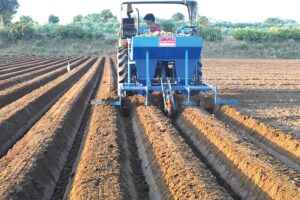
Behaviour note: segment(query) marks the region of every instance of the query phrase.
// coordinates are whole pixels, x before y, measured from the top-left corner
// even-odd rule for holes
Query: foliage
[[[48,19],[48,23],[58,24],[60,20],[58,16],[52,15],[50,15]]]
[[[300,28],[294,27],[296,28],[283,28],[273,27],[275,28],[265,29],[252,29],[254,28],[248,29],[238,29],[231,31],[230,35],[239,40],[258,41],[262,42],[273,41],[277,41],[291,39],[300,39]]]
[[[220,28],[207,26],[208,27],[202,27],[200,31],[200,33],[205,40],[212,41],[218,41],[222,40],[223,36],[222,34],[222,30]]]
[[[93,29],[93,26],[84,26],[80,24],[76,23],[71,23],[73,24],[63,25],[50,24],[42,26],[38,29],[37,34],[43,38],[51,38],[66,39],[70,38],[71,39],[93,39],[103,38],[103,32],[98,30]]]
[[[8,25],[11,21],[14,14],[16,14],[17,10],[19,6],[19,5],[17,0],[0,0],[0,27]]]
[[[73,23],[80,22],[82,21],[83,16],[82,15],[78,15],[73,18]]]
[[[29,16],[21,16],[18,22],[8,24],[5,28],[0,26],[0,40],[13,40],[13,41],[25,39],[46,39],[50,38],[59,39],[94,39],[103,38],[105,33],[112,34],[118,34],[120,23],[110,10],[102,10],[101,12],[89,14],[85,16],[81,15],[74,16],[72,23],[65,25],[58,25],[59,18],[53,15],[49,16],[49,24],[40,25]],[[238,40],[249,41],[267,42],[287,40],[300,40],[300,27],[294,20],[290,20],[277,18],[269,18],[263,22],[255,23],[243,23],[221,22],[213,22],[204,16],[198,16],[197,25],[203,38],[209,41],[221,41],[224,36],[232,36]],[[176,28],[180,28],[191,25],[188,22],[184,20],[184,15],[181,13],[175,13],[171,19],[157,19],[157,23],[162,25],[164,31],[169,32],[175,32]],[[0,0],[0,11],[6,1]],[[246,45],[241,45],[241,49],[247,49]],[[141,19],[141,26],[146,26]],[[116,42],[112,40],[107,43],[113,43]],[[11,0],[8,2],[12,2],[15,0]],[[11,12],[12,16],[14,12]]]
[[[107,22],[111,20],[115,20],[116,18],[113,14],[110,9],[104,9],[106,10],[102,10],[100,13],[100,17],[101,16],[103,20],[102,22]]]
[[[288,24],[295,25],[298,23],[294,20],[289,20],[278,18],[267,18],[264,22],[265,24],[276,25],[281,25]]]
[[[165,32],[174,32],[176,28],[175,25],[172,20],[170,20],[158,19],[157,22],[158,23],[160,24]]]
[[[34,22],[32,18],[29,16],[23,16],[25,15],[21,16],[19,20],[21,21],[19,22],[29,23],[33,23]]]
[[[53,15],[49,16],[49,23],[42,25],[37,24],[30,16],[22,16],[19,21],[11,24],[5,28],[0,29],[0,40],[13,40],[13,41],[25,39],[45,39],[49,38],[66,39],[95,39],[104,38],[104,33],[117,34],[119,27],[119,23],[116,17],[112,15],[112,13],[107,11],[103,11],[100,13],[90,14],[86,16],[79,15],[75,17],[72,23],[65,25],[58,25],[59,18]]]
[[[208,18],[204,16],[200,16],[199,18],[198,16],[198,23],[200,27],[204,27],[208,25],[209,23],[209,19]]]
[[[220,21],[214,22],[210,22],[210,25],[215,26],[217,26],[223,29],[227,29],[246,28],[264,28],[281,27],[291,27],[296,26],[298,25],[296,21],[294,20],[284,19],[280,19],[280,23],[278,23],[279,21],[275,23],[276,22],[271,22],[273,18],[269,18],[263,22],[247,23],[236,22]],[[276,17],[275,19],[277,19]]]
[[[58,27],[54,34],[54,37],[61,39],[71,38],[72,39],[76,38],[80,39],[84,38],[85,34],[85,33],[81,26],[74,24],[69,24],[64,26],[62,25],[58,26]]]
[[[116,38],[111,38],[113,39],[109,39],[105,40],[105,44],[110,45],[114,45],[118,43],[118,39]]]
[[[21,39],[29,39],[33,37],[35,33],[34,25],[33,21],[28,21],[24,20],[22,21],[21,21],[8,25],[5,31],[6,38],[9,40],[13,40],[13,41]]]
[[[176,12],[178,13],[173,14],[171,18],[171,20],[176,21],[184,21],[185,19],[185,18],[184,14],[183,14],[179,12]]]

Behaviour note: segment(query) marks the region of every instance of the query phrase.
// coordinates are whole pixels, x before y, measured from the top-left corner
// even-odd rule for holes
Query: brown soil
[[[225,97],[238,99],[239,103],[236,107],[237,110],[243,114],[249,115],[263,122],[287,133],[291,133],[300,138],[300,81],[299,77],[300,71],[300,60],[265,60],[261,59],[257,60],[253,59],[204,59],[203,64],[203,76],[206,81],[212,85],[220,87],[222,96]]]
[[[118,161],[120,153],[117,142],[117,123],[116,111],[114,107],[108,105],[106,106],[95,106],[93,110],[91,121],[89,126],[88,133],[80,161],[77,168],[72,189],[69,196],[70,199],[124,199],[124,195],[120,179],[120,175],[121,167]],[[98,99],[106,98],[109,94],[111,90],[111,76],[107,73],[111,73],[107,64],[108,60],[106,60],[106,64],[104,70],[97,98]]]
[[[0,156],[8,150],[10,146],[16,142],[25,132],[29,128],[36,122],[36,120],[44,114],[58,98],[62,96],[64,92],[68,90],[90,67],[96,59],[92,58],[85,62],[68,73],[65,74],[45,85],[36,90],[35,90],[12,103],[0,109],[0,127],[1,131],[0,142]]]
[[[28,57],[26,56],[22,58],[9,58],[2,60],[0,64],[0,68],[1,70],[4,69],[11,67],[22,66],[20,65],[25,65],[32,62],[37,61],[37,62],[40,61],[49,59],[50,58],[36,57]]]
[[[115,107],[108,105],[94,105],[91,121],[87,133],[87,137],[83,146],[83,150],[77,167],[76,168],[74,181],[68,198],[73,199],[145,199],[145,193],[140,186],[135,185],[135,171],[131,168],[129,160],[130,156],[124,156],[124,153],[128,150],[123,145],[125,142],[125,138],[121,141],[124,129],[121,128],[118,122],[120,118]],[[106,59],[106,63],[104,69],[97,98],[104,100],[110,97],[110,95],[114,88],[115,82],[110,59]]]
[[[157,107],[143,107],[145,98],[140,96],[130,96],[124,99],[122,108],[115,107],[106,102],[116,98],[116,68],[111,59],[60,57],[46,57],[26,56],[20,57],[0,56],[0,199],[174,199],[300,199],[299,137],[300,123],[300,60],[256,60],[204,59],[203,76],[207,82],[220,88],[222,97],[239,99],[240,103],[234,107],[224,106],[211,115],[198,108],[182,108],[173,118],[165,116],[161,110],[161,94],[155,92],[151,97],[151,104]],[[103,105],[88,105],[95,94],[97,99],[105,100]],[[71,62],[71,71],[67,73],[66,66],[67,61]],[[196,96],[192,98],[203,104],[202,97]]]
[[[4,69],[11,67],[19,66],[22,65],[26,65],[26,64],[31,62],[34,61],[38,61],[45,60],[48,58],[34,57],[25,57],[21,58],[9,58],[1,60],[0,61],[0,68],[1,70]]]
[[[17,142],[14,146],[0,161],[0,196],[4,199],[49,199],[54,189],[59,176],[78,130],[86,108],[90,100],[91,94],[99,78],[101,68],[99,58],[89,71],[61,98],[50,109],[28,132],[21,140]]]
[[[227,193],[225,189],[218,185],[215,177],[210,172],[204,164],[200,162],[188,146],[180,136],[178,132],[172,126],[168,118],[163,115],[159,110],[153,107],[149,107],[139,106],[136,110],[136,117],[133,118],[133,123],[136,124],[136,132],[141,135],[142,140],[147,153],[148,160],[150,161],[148,167],[151,167],[156,184],[162,199],[231,199],[231,196]]]
[[[74,58],[61,58],[59,59],[58,59],[52,62],[45,64],[31,67],[25,68],[25,69],[10,73],[6,73],[2,75],[0,75],[0,80],[8,79],[9,78],[14,77],[25,74],[30,74],[30,72],[32,72],[36,70],[42,69],[47,67],[52,66],[56,64],[63,63],[61,62],[67,61],[72,59]]]
[[[188,122],[194,127],[199,130],[197,134],[195,131],[193,134],[195,144],[201,138],[207,140],[207,142],[213,145],[215,156],[223,157],[223,162],[222,164],[226,166],[226,161],[231,163],[231,172],[234,176],[234,170],[239,171],[239,175],[235,178],[241,181],[243,180],[248,184],[247,188],[249,193],[241,193],[240,195],[244,198],[248,198],[252,196],[255,198],[263,199],[267,198],[278,199],[298,199],[300,194],[299,181],[299,174],[293,170],[289,168],[277,163],[277,161],[272,162],[266,158],[268,157],[265,153],[252,145],[239,135],[225,128],[223,124],[207,113],[199,109],[193,108],[185,108],[182,114],[182,118]],[[213,151],[209,153],[212,157]]]
[[[271,148],[280,152],[289,158],[294,161],[299,165],[300,163],[300,140],[294,137],[291,134],[287,134],[264,123],[256,119],[255,119],[250,116],[244,115],[239,112],[233,108],[229,106],[222,106],[217,112],[216,114],[226,120],[239,126],[246,129],[248,133],[250,133],[260,141],[270,146]]]
[[[5,69],[0,69],[0,75],[5,74],[11,73],[17,71],[32,67],[34,67],[40,65],[46,64],[57,60],[57,58],[48,59],[44,60],[45,59],[40,60],[36,60],[32,62],[28,63],[25,66],[24,64],[16,65],[12,67]]]
[[[15,85],[16,83],[20,83],[32,80],[33,79],[43,75],[52,71],[60,69],[62,71],[67,72],[66,67],[63,71],[62,67],[67,65],[67,62],[66,62],[62,65],[61,63],[59,64],[50,65],[50,66],[42,68],[43,69],[36,70],[32,72],[19,75],[19,76],[14,77],[0,81],[0,89],[2,89],[3,90]],[[78,58],[74,58],[76,59],[69,60],[71,61],[78,60]]]
[[[55,70],[51,72],[47,73],[35,78],[33,77],[27,81],[19,83],[15,81],[10,81],[10,82],[13,86],[3,90],[0,90],[0,108],[1,108],[20,98],[26,94],[44,85],[53,80],[66,73],[68,71],[62,66],[66,66],[67,62],[63,62],[63,63],[56,65],[55,68],[59,67],[63,67]],[[88,59],[86,58],[80,58],[82,59],[77,58],[79,59],[70,60],[70,68],[72,69],[78,66]]]

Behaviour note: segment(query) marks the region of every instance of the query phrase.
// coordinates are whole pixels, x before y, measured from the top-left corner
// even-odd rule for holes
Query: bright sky
[[[198,0],[199,4],[199,13],[212,19],[225,21],[250,22],[262,21],[268,17],[279,17],[287,19],[295,19],[300,23],[300,0]],[[20,5],[18,12],[15,18],[16,20],[22,15],[30,15],[36,21],[42,23],[46,23],[50,14],[58,15],[62,23],[72,22],[73,16],[80,14],[85,15],[91,13],[95,13],[108,8],[112,10],[115,15],[119,16],[121,0],[18,0]],[[170,17],[173,13],[181,10],[174,9],[169,7],[160,7],[150,8],[140,7],[141,15],[145,14],[149,11],[153,12],[156,16],[166,18]]]

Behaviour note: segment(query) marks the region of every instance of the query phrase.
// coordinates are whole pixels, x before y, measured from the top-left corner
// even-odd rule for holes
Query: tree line
[[[59,24],[60,20],[58,16],[50,15],[48,19],[48,23],[42,25],[33,20],[30,16],[21,16],[19,20],[15,22],[12,22],[13,17],[16,13],[19,5],[17,0],[0,0],[0,39],[5,40],[13,41],[25,39],[42,39],[53,38],[64,39],[68,38],[89,39],[97,39],[102,38],[105,33],[118,34],[120,24],[117,18],[109,9],[103,10],[101,12],[87,15],[76,15],[71,23],[64,25]],[[195,24],[194,25],[198,28],[200,33],[206,40],[213,41],[222,40],[224,36],[231,36],[239,40],[260,41],[273,41],[289,39],[300,40],[300,25],[294,20],[289,20],[277,18],[267,18],[264,22],[250,23],[240,23],[213,21],[204,16],[199,16]],[[173,14],[170,19],[157,19],[157,23],[161,24],[166,32],[173,32],[178,28],[191,25],[185,20],[185,16],[181,13],[178,12]],[[145,25],[141,18],[141,26]]]

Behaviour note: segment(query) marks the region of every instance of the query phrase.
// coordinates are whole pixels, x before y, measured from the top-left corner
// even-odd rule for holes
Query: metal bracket
[[[93,99],[95,100],[91,100],[91,104],[94,105],[106,105],[109,103],[106,101],[101,100],[97,99]]]
[[[232,99],[224,99],[219,97],[218,94],[218,89],[215,87],[213,91],[214,91],[214,103],[217,105],[222,105],[226,104],[229,105],[236,105],[238,104],[238,100]]]
[[[237,105],[238,104],[238,100],[232,99],[223,99],[219,97],[218,96],[215,100],[215,104],[218,105],[225,105],[223,104],[230,105]]]
[[[173,92],[172,87],[170,79],[168,78],[167,80],[169,92],[169,94],[171,98],[172,106],[173,110],[176,110],[176,107],[174,99],[174,90]]]
[[[91,105],[110,105],[117,106],[121,106],[121,100],[113,101],[105,101],[97,99],[95,99],[91,101]]]
[[[197,106],[196,102],[190,100],[190,89],[191,88],[187,87],[186,88],[188,94],[187,95],[187,101],[182,102],[181,105],[186,106]]]

